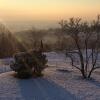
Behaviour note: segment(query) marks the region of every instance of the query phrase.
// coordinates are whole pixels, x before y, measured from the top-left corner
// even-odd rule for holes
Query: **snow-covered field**
[[[52,53],[46,53],[48,60],[48,65],[51,66],[44,70],[44,77],[42,78],[30,79],[26,80],[22,80],[14,78],[12,75],[14,72],[8,67],[10,66],[6,64],[0,60],[1,63],[0,64],[0,100],[100,100],[100,70],[96,70],[92,77],[94,79],[90,80],[84,80],[80,77],[80,73],[76,70],[73,69],[68,62],[66,64],[66,58],[64,54],[60,53],[50,52]],[[7,61],[9,60],[5,60],[5,62]]]
[[[7,59],[0,59],[0,75],[2,73],[11,71],[10,66],[9,68],[10,62],[14,59],[10,58],[5,58]]]

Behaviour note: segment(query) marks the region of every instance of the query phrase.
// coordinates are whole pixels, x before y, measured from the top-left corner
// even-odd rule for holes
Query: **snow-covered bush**
[[[15,71],[16,73],[17,71],[17,76],[20,78],[27,78],[33,76],[31,75],[37,76],[41,76],[42,74],[43,69],[45,68],[45,64],[47,63],[46,56],[40,51],[32,51],[30,52],[26,52],[18,53],[14,55],[14,59],[15,61],[11,63],[10,68],[11,66],[11,69]]]
[[[31,55],[31,60],[29,60],[29,65],[30,63],[32,67],[33,65],[32,69],[33,67],[33,71],[34,75],[39,76],[43,75],[42,74],[41,72],[46,68],[47,58],[46,60],[46,55],[44,54],[40,51],[35,51],[31,52],[32,57]]]

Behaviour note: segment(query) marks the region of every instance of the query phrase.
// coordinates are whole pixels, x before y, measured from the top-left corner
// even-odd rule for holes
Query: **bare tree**
[[[10,32],[8,28],[7,29],[5,25],[0,23],[0,58],[9,57],[13,56],[13,54],[20,51],[24,51],[25,49],[22,43],[20,43],[16,37]]]
[[[99,15],[96,21],[95,19],[92,23],[86,22],[82,22],[81,18],[70,18],[69,21],[63,20],[60,22],[61,28],[63,31],[71,37],[71,39],[73,39],[75,46],[75,50],[70,50],[68,51],[67,49],[66,53],[66,56],[69,57],[70,57],[72,66],[73,66],[78,69],[81,73],[84,79],[85,78],[90,78],[92,73],[95,69],[100,68],[100,63],[98,61],[99,55],[99,51],[100,35],[100,17]]]

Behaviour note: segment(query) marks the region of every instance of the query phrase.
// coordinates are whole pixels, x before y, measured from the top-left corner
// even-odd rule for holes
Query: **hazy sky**
[[[82,17],[87,19],[91,19],[95,18],[97,14],[100,14],[100,0],[0,0],[0,21],[6,22],[11,24],[13,28],[12,21],[14,25],[14,21],[15,22],[19,23],[20,22],[28,22],[28,23],[32,22],[36,25],[37,23],[37,26],[40,25],[40,27],[44,25],[44,26],[48,27],[54,25],[54,21],[58,21],[62,19],[66,19],[70,17]],[[26,26],[30,26],[28,25],[30,24],[26,25]],[[48,24],[47,22],[48,20]],[[25,25],[25,23],[23,24]],[[19,24],[18,25],[19,27]],[[15,26],[16,28],[16,25]]]
[[[11,21],[14,20],[57,20],[66,18],[74,16],[80,16],[88,18],[95,18],[93,17],[100,13],[100,0],[0,0],[0,19],[3,20]]]

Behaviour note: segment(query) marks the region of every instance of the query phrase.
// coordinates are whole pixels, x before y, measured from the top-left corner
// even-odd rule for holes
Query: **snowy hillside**
[[[71,67],[68,59],[66,59],[65,55],[63,53],[59,53],[51,52],[50,53],[46,53],[48,60],[48,65],[51,66],[44,70],[44,77],[42,78],[30,79],[26,80],[22,80],[14,78],[13,75],[14,72],[12,71],[11,70],[9,66],[9,61],[11,61],[11,59],[0,60],[0,96],[0,100],[100,100],[100,70],[97,70],[94,72],[91,80],[84,80],[82,79],[78,70],[75,70]],[[67,64],[66,62],[67,61]]]

